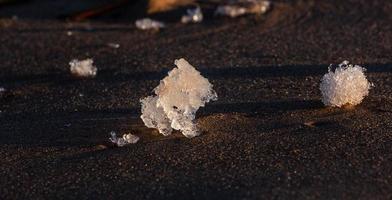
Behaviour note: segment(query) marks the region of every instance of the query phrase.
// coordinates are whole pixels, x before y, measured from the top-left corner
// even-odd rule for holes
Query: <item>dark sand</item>
[[[23,16],[22,11],[34,6],[30,4],[0,8],[0,13],[8,15],[19,12],[20,20],[2,19],[0,23],[0,85],[8,90],[0,95],[0,199],[248,199],[392,199],[392,191],[392,2],[383,0],[329,1],[279,1],[265,17],[250,16],[236,19],[210,19],[196,25],[169,24],[168,28],[159,32],[143,32],[135,29],[132,21],[109,23],[103,20],[80,23],[71,23],[43,17],[38,19]],[[198,111],[198,124],[204,134],[189,140],[178,133],[165,137],[150,129],[145,128],[140,118],[139,98],[150,95],[152,90],[173,66],[174,59],[184,57],[212,82],[219,96],[219,100]],[[330,63],[340,63],[343,59],[367,67],[368,79],[376,85],[362,104],[352,109],[325,108],[320,101],[319,81]],[[75,58],[82,59],[92,57],[99,69],[96,79],[80,80],[70,77],[68,62]],[[120,148],[115,147],[107,140],[112,129],[120,134],[131,132],[141,137],[140,143]],[[111,41],[122,46],[116,50],[107,46]],[[36,12],[45,16],[46,8]],[[73,31],[73,36],[66,35],[67,31]]]

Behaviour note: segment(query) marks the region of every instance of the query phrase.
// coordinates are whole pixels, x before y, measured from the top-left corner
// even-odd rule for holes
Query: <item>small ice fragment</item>
[[[191,138],[200,134],[194,121],[197,110],[211,100],[217,100],[217,93],[212,89],[212,85],[207,79],[200,75],[200,72],[198,71],[184,59],[175,60],[176,68],[169,72],[167,78],[166,76],[154,90],[156,96],[151,96],[141,100],[142,104],[142,115],[141,117],[147,127],[156,128],[161,132],[160,125],[168,130],[162,134],[169,133],[170,135],[169,127],[181,131],[186,137]]]
[[[125,134],[120,138],[119,139],[114,131],[111,131],[110,133],[111,137],[108,139],[113,143],[120,147],[124,146],[128,144],[134,144],[138,142],[139,141],[139,137],[135,135],[131,134]]]
[[[117,49],[118,48],[120,47],[120,44],[114,43],[108,43],[107,46],[113,48]]]
[[[163,28],[166,26],[163,23],[155,20],[153,20],[149,18],[144,18],[142,19],[136,20],[135,24],[137,28],[138,28],[142,30],[156,29],[157,30],[161,28]]]
[[[201,10],[200,7],[196,7],[195,9],[188,9],[186,15],[182,16],[181,21],[183,23],[190,23],[190,22],[194,23],[198,23],[202,21],[203,19],[203,15]]]
[[[72,36],[73,34],[73,32],[72,31],[68,31],[66,32],[67,36]]]
[[[363,99],[363,98],[369,94],[369,89],[373,86],[367,79],[364,73],[366,69],[360,66],[351,64],[347,61],[344,61],[336,68],[334,72],[331,70],[332,66],[331,64],[329,68],[328,73],[324,75],[321,81],[320,88],[322,96],[322,101],[326,106],[339,107],[346,105],[358,105]]]
[[[70,64],[70,68],[71,74],[72,74],[79,77],[95,77],[97,73],[97,69],[94,65],[93,67],[93,60],[91,59],[87,59],[79,61],[79,60],[74,59],[68,64]]]
[[[246,8],[232,5],[222,5],[224,6],[219,6],[215,12],[218,15],[224,15],[229,16],[233,18],[243,15],[246,13]]]
[[[0,87],[0,93],[6,92],[6,89],[4,87]]]
[[[128,134],[124,134],[123,137],[124,141],[129,144],[134,144],[138,142],[140,138],[137,136],[130,133]]]
[[[229,16],[233,18],[243,15],[248,14],[262,14],[266,13],[269,9],[271,5],[270,1],[264,0],[240,0],[230,4],[219,6],[218,7],[215,12],[216,15],[220,15]]]

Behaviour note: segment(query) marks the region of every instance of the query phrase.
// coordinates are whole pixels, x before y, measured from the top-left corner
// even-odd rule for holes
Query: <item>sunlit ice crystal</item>
[[[157,104],[158,96],[149,96],[145,98],[140,100],[142,105],[142,113],[141,118],[146,126],[150,128],[156,128],[162,134],[166,136],[171,134],[172,132],[171,123],[169,119],[167,117],[162,107],[158,107]]]
[[[218,6],[214,14],[228,16],[233,18],[247,14],[263,14],[267,12],[270,8],[271,6],[271,2],[267,0],[239,0],[235,1],[231,1],[231,3],[224,5]]]
[[[186,15],[182,16],[181,21],[183,23],[190,23],[190,22],[194,23],[198,23],[202,21],[203,19],[203,15],[201,10],[200,7],[197,7],[193,9],[188,9]]]
[[[351,64],[347,61],[343,61],[333,72],[330,65],[328,73],[324,75],[321,81],[320,88],[322,96],[322,102],[327,106],[337,107],[341,107],[345,105],[352,105],[354,106],[360,104],[365,96],[369,95],[369,89],[373,86],[367,79],[364,73],[366,69],[360,66]]]
[[[206,103],[213,100],[217,100],[217,94],[212,88],[212,84],[205,78],[191,65],[184,59],[180,59],[175,61],[176,68],[169,72],[168,76],[163,79],[154,91],[156,95],[155,97],[147,97],[147,99],[142,100],[142,118],[147,127],[159,128],[158,126],[159,122],[164,122],[161,124],[170,124],[171,128],[181,131],[186,137],[191,138],[200,134],[194,121],[196,112],[200,107],[204,107]],[[148,110],[146,105],[153,107],[154,104],[158,108],[157,114],[147,118],[153,120],[146,120],[144,116],[148,116],[143,111]],[[149,108],[152,110],[155,108]],[[156,122],[154,123],[148,123],[150,122]],[[165,118],[162,117],[164,114]]]
[[[157,30],[165,27],[164,23],[154,20],[153,20],[149,18],[144,18],[142,19],[136,20],[135,24],[137,28],[143,30],[147,30],[152,29]]]
[[[124,146],[128,144],[134,144],[138,142],[139,141],[139,137],[130,133],[128,134],[124,134],[121,138],[117,137],[116,133],[113,131],[111,132],[110,133],[111,137],[109,138],[111,142],[115,144],[120,147]]]
[[[97,69],[93,64],[93,60],[91,59],[87,59],[79,61],[79,60],[74,59],[69,63],[70,67],[71,74],[72,74],[79,77],[95,77],[97,73]]]

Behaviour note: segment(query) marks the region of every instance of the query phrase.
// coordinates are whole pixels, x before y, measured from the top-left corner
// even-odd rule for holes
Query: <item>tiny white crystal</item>
[[[326,106],[339,107],[346,105],[357,105],[362,102],[363,98],[369,94],[369,89],[373,86],[367,79],[364,73],[367,70],[361,66],[349,64],[349,61],[344,61],[336,68],[334,72],[331,69],[332,66],[329,67],[328,73],[324,75],[321,81],[320,88],[322,96],[322,101]]]
[[[128,144],[134,144],[138,142],[139,141],[139,137],[135,135],[128,133],[130,134],[125,134],[121,137],[123,138],[118,138],[115,132],[113,131],[110,133],[111,137],[109,138],[111,142],[115,143],[116,145],[120,147],[124,146]]]
[[[190,22],[194,23],[198,23],[202,21],[203,19],[203,15],[201,10],[200,7],[196,7],[195,9],[188,9],[187,11],[187,15],[182,16],[181,21],[183,23],[190,23]]]
[[[163,28],[165,27],[164,23],[154,20],[153,20],[149,18],[143,18],[145,19],[140,19],[135,22],[136,27],[142,30],[157,29]]]
[[[116,48],[116,49],[120,47],[120,44],[114,43],[108,43],[107,46],[112,48]]]
[[[168,76],[161,80],[159,86],[154,89],[156,96],[154,97],[148,97],[142,100],[142,118],[147,127],[158,128],[159,130],[159,125],[163,126],[166,131],[170,124],[172,129],[180,130],[186,137],[191,138],[200,134],[194,122],[196,111],[206,103],[212,100],[217,100],[217,94],[212,88],[212,84],[205,78],[191,65],[184,59],[180,59],[175,61],[176,68],[169,72]],[[171,130],[166,132],[164,132],[170,134]]]
[[[70,65],[70,70],[73,75],[81,77],[95,77],[97,73],[97,69],[94,65],[93,67],[93,60],[91,59],[87,59],[79,61],[79,60],[74,59],[69,63]]]
[[[263,14],[267,12],[271,5],[271,2],[266,0],[240,0],[238,1],[232,2],[231,4],[218,6],[218,7],[215,12],[215,14],[220,15],[229,16],[233,18],[246,14],[252,14],[250,13],[259,14]]]
[[[6,89],[4,87],[0,87],[0,93],[6,92]]]

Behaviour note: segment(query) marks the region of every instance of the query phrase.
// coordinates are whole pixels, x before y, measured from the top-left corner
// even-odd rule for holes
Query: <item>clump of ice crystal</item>
[[[266,0],[239,0],[235,1],[231,1],[231,3],[224,5],[218,6],[218,7],[215,12],[215,14],[229,16],[233,18],[236,17],[246,14],[262,14],[266,13],[269,9],[271,5],[271,2]]]
[[[124,146],[128,144],[134,144],[138,142],[139,141],[139,137],[135,135],[128,133],[130,134],[125,134],[121,137],[123,138],[118,138],[115,132],[113,130],[111,133],[110,131],[111,138],[109,138],[111,142],[115,143],[116,145],[120,147]]]
[[[332,66],[329,67],[328,73],[324,75],[321,81],[320,88],[322,95],[322,101],[326,106],[339,107],[346,105],[356,105],[360,103],[366,95],[367,96],[372,85],[367,79],[364,73],[366,69],[360,66],[351,64],[347,61],[343,61],[333,72],[331,69]]]
[[[70,70],[73,75],[80,77],[95,77],[97,73],[97,69],[93,64],[93,60],[91,59],[87,59],[79,61],[79,60],[74,59],[69,63],[70,65]]]
[[[145,18],[137,20],[136,20],[135,24],[138,29],[145,30],[153,29],[157,30],[165,27],[164,23],[154,20],[153,20],[149,18]]]
[[[197,7],[193,9],[188,9],[186,15],[182,16],[181,21],[183,23],[190,23],[190,22],[194,23],[198,23],[202,21],[203,19],[203,15],[201,10],[200,7]]]
[[[167,78],[166,76],[154,90],[156,96],[150,96],[141,100],[142,106],[142,113],[141,118],[147,127],[156,128],[164,135],[171,135],[172,129],[179,130],[187,137],[190,138],[194,137],[200,134],[194,121],[196,112],[200,107],[204,107],[204,104],[212,100],[217,100],[217,93],[212,89],[212,85],[207,79],[200,75],[200,72],[198,71],[184,59],[175,60],[176,68],[169,72]]]

